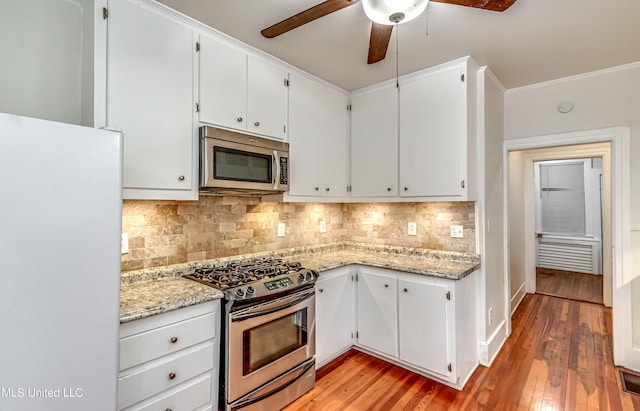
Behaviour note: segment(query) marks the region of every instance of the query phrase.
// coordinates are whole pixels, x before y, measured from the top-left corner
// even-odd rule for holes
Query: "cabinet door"
[[[248,73],[247,130],[259,134],[280,139],[286,139],[287,95],[287,88],[285,83],[288,78],[288,71],[256,58],[249,55],[248,62]]]
[[[200,106],[199,117],[200,122],[231,128],[243,130],[247,128],[246,110],[247,100],[247,55],[242,51],[217,40],[200,35],[199,68],[199,102]]]
[[[358,344],[397,358],[398,351],[397,344],[397,283],[396,276],[392,274],[385,274],[364,269],[358,274],[357,295],[357,320]]]
[[[461,196],[464,192],[462,185],[467,155],[464,113],[464,83],[461,78],[463,71],[461,65],[437,72],[410,78],[400,83],[399,103],[400,111],[399,117],[400,125],[400,195],[409,197],[422,196]]]
[[[349,155],[347,97],[322,83],[292,74],[289,90],[289,131],[290,153],[290,186],[289,195],[294,196],[310,196],[347,197]]]
[[[190,29],[150,9],[121,0],[110,0],[108,24],[107,105],[107,123],[109,127],[124,131],[124,154],[123,187],[135,189],[191,190],[194,166],[193,101],[193,35]]]
[[[448,367],[451,362],[449,352],[449,326],[448,319],[451,301],[447,300],[447,293],[449,289],[446,285],[430,283],[425,280],[416,280],[400,278],[398,282],[399,294],[398,298],[399,322],[399,337],[400,359],[421,368],[446,376],[450,374]]]
[[[316,284],[316,359],[318,366],[322,366],[329,360],[347,349],[352,345],[354,301],[352,276],[349,269],[337,269],[335,274],[331,271],[323,273]]]
[[[398,91],[394,83],[381,89],[356,95],[351,98],[351,197],[369,197],[392,196],[398,195],[398,104]]]

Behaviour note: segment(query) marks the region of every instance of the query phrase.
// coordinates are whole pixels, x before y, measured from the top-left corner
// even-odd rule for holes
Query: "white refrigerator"
[[[122,137],[121,133],[4,114],[0,113],[0,410],[115,410],[117,401],[121,215],[122,201]]]

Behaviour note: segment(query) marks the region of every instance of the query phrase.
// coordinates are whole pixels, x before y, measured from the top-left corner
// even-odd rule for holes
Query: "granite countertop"
[[[157,278],[149,280],[121,282],[120,303],[120,324],[200,303],[223,298],[223,293],[216,289],[179,276],[164,278]]]
[[[388,246],[384,246],[347,242],[341,242],[314,246],[302,247],[222,258],[155,268],[126,272],[121,274],[120,323],[124,323],[200,303],[223,298],[223,293],[216,289],[181,277],[201,267],[221,266],[233,261],[248,260],[259,258],[280,258],[284,260],[300,262],[304,267],[314,269],[321,272],[354,264],[370,266],[423,275],[454,280],[460,280],[480,267],[480,258],[477,254]]]

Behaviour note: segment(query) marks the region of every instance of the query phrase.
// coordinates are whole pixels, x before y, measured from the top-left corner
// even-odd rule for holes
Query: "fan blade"
[[[367,64],[372,64],[380,61],[385,58],[388,46],[393,29],[393,25],[385,25],[372,22],[368,58]]]
[[[327,0],[315,6],[314,6],[269,27],[261,31],[262,35],[268,38],[272,38],[278,36],[303,25],[324,16],[349,6],[356,4],[360,0]]]
[[[437,2],[462,6],[478,8],[493,11],[501,12],[509,8],[517,0],[431,0]]]

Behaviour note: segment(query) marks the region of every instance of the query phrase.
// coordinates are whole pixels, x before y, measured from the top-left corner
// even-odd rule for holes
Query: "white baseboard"
[[[481,365],[489,367],[506,341],[507,337],[506,328],[506,321],[503,321],[493,334],[491,336],[488,342],[479,342],[479,361]]]
[[[511,299],[510,303],[511,311],[511,316],[514,316],[513,315],[523,299],[526,294],[526,282],[522,284],[522,285]]]

